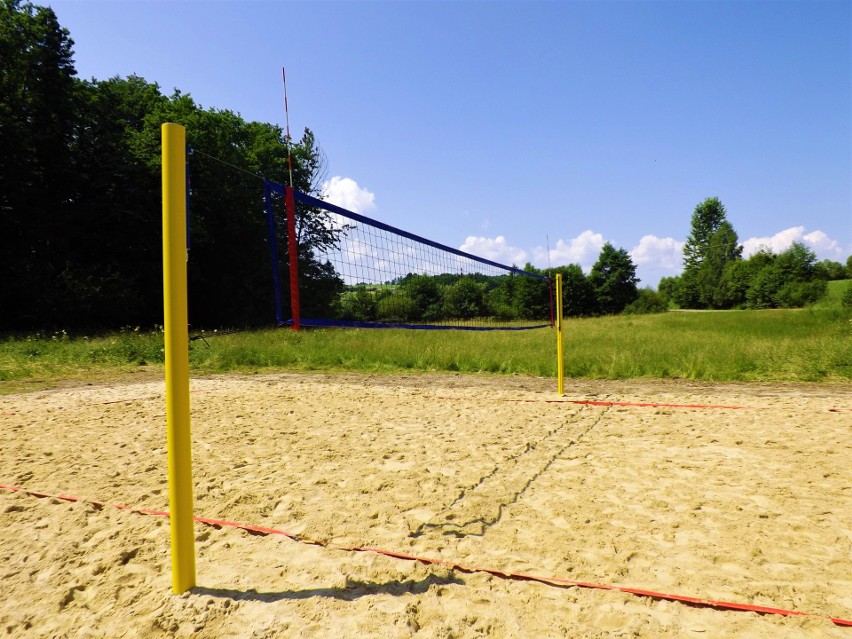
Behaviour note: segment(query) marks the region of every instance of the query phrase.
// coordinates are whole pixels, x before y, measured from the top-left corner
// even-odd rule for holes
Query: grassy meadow
[[[852,279],[838,280],[828,282],[827,290],[825,295],[822,299],[815,303],[814,308],[819,309],[841,308],[844,295],[850,289],[852,289]]]
[[[852,312],[841,308],[839,302],[798,310],[672,312],[650,315],[616,316],[565,321],[565,372],[567,377],[616,379],[633,378],[676,378],[713,381],[812,381],[839,382],[852,380]],[[208,332],[190,344],[190,363],[193,374],[274,371],[342,371],[375,373],[426,372],[496,373],[551,377],[556,375],[556,333],[551,329],[524,331],[436,331],[349,329],[309,329],[298,333],[278,328],[223,334]],[[62,381],[96,381],[141,371],[159,375],[163,365],[163,334],[128,329],[103,336],[72,336],[63,332],[3,338],[0,342],[0,393],[50,386]]]

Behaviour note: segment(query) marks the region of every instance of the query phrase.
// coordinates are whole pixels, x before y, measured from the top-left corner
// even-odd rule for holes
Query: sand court
[[[195,515],[273,527],[329,546],[195,524],[199,587],[181,596],[171,595],[168,520],[80,502],[73,503],[0,489],[3,584],[0,623],[10,636],[243,637],[601,637],[720,636],[851,637],[852,630],[828,618],[852,619],[852,416],[848,385],[707,384],[651,381],[567,382],[565,399],[595,403],[556,402],[555,381],[517,377],[420,375],[388,376],[285,374],[207,377],[191,381]],[[163,382],[155,379],[0,396],[0,484],[146,509],[168,510]],[[615,591],[561,587],[338,549],[357,545],[505,571],[794,610],[810,616],[780,616],[693,606]]]

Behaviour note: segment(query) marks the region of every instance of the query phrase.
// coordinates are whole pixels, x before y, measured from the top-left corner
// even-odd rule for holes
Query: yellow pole
[[[180,125],[165,122],[162,126],[163,251],[166,407],[172,580],[173,593],[180,594],[195,586],[195,561],[189,391],[189,350],[187,296],[185,129]]]
[[[557,362],[558,392],[559,396],[564,394],[564,361],[563,338],[563,306],[562,273],[556,273],[556,318],[557,340]]]

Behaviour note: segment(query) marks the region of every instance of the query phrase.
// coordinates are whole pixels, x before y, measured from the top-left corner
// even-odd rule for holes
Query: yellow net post
[[[563,337],[563,306],[562,273],[556,273],[556,320],[557,342],[557,366],[558,388],[558,395],[564,395],[564,360]]]
[[[163,254],[166,408],[172,579],[173,593],[180,594],[195,586],[196,575],[195,561],[189,394],[189,352],[187,288],[185,127],[166,122],[162,127]]]

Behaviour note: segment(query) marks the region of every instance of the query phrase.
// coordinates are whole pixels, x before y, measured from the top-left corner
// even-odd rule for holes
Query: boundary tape
[[[609,407],[614,406],[637,407],[653,407],[672,408],[695,409],[715,409],[738,410],[750,410],[754,407],[731,405],[733,406],[721,405],[688,404],[652,403],[621,402],[615,401],[577,400],[566,399],[550,400],[524,399],[503,399],[497,401],[525,403],[566,403],[595,406]]]
[[[446,567],[452,570],[468,573],[484,573],[501,579],[537,582],[545,585],[614,591],[655,599],[659,599],[722,610],[754,612],[761,614],[804,617],[825,617],[825,615],[757,605],[715,600],[628,587],[595,583],[504,571],[445,560],[411,555],[404,553],[363,546],[338,546],[325,542],[307,538],[277,529],[237,522],[203,517],[192,517],[195,522],[219,528],[226,527],[244,530],[252,534],[283,536],[299,543],[319,546],[333,550],[379,554],[387,557],[426,564]],[[86,503],[100,508],[109,507],[138,514],[164,517],[168,518],[170,514],[166,511],[135,508],[117,504],[113,504],[62,494],[51,494],[18,487],[0,484],[0,489],[12,492],[17,492],[39,498],[50,498],[70,502]],[[837,626],[852,626],[852,620],[828,616],[829,620]]]

